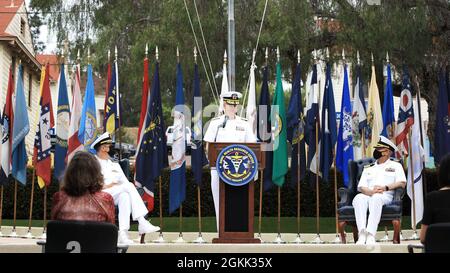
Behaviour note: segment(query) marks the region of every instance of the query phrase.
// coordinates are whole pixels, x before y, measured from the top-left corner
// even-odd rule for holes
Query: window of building
[[[24,19],[21,19],[20,32],[22,36],[25,36],[25,30],[26,24]]]

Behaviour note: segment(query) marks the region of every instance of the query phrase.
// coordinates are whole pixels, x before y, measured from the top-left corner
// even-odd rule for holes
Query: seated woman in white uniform
[[[241,117],[236,115],[237,111],[237,107],[242,94],[235,91],[230,91],[220,95],[224,104],[224,114],[212,119],[204,136],[204,140],[207,144],[206,149],[208,149],[208,144],[212,142],[221,142],[238,143],[242,142],[253,143],[257,142],[256,136],[253,132],[247,120]],[[211,167],[211,187],[215,209],[216,217],[217,230],[219,230],[219,177],[215,167]]]
[[[139,234],[143,234],[157,231],[161,228],[150,223],[144,218],[148,211],[141,197],[133,184],[128,181],[119,164],[111,160],[108,153],[112,144],[112,140],[108,132],[105,132],[92,143],[91,148],[96,149],[96,157],[99,161],[104,179],[104,184],[103,191],[104,191],[112,195],[115,205],[118,205],[119,236],[118,241],[119,244],[131,244],[134,242],[128,238],[128,231],[130,227],[130,214],[133,218],[133,220],[137,220],[139,224],[138,228]]]
[[[383,205],[388,204],[393,201],[394,189],[401,187],[405,188],[406,184],[406,178],[403,168],[401,164],[390,159],[391,154],[397,150],[397,146],[384,136],[380,136],[380,139],[374,148],[373,156],[376,160],[375,163],[365,166],[358,185],[358,191],[362,193],[357,194],[353,200],[353,204],[357,226],[359,233],[359,238],[356,244],[376,244],[375,237],[379,222],[380,222]],[[367,219],[367,211],[369,211],[369,215]]]

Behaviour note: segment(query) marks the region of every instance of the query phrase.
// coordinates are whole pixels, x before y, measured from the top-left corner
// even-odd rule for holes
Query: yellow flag
[[[381,107],[380,103],[379,92],[376,81],[375,67],[372,64],[372,72],[370,84],[369,89],[369,97],[367,113],[368,131],[368,141],[369,141],[367,149],[367,153],[366,153],[368,157],[372,157],[373,150],[373,146],[379,141],[379,137],[381,132],[383,128],[383,123],[382,118]]]

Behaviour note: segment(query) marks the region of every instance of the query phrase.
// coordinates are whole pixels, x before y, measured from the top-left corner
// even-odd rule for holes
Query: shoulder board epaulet
[[[212,120],[217,120],[221,118],[221,116],[216,117],[212,118]]]
[[[248,121],[248,119],[243,117],[239,117],[240,119],[244,121]]]
[[[114,163],[119,163],[119,160],[113,157],[108,158]]]
[[[375,165],[375,163],[370,163],[372,164],[368,164],[363,167],[366,168],[371,167]]]

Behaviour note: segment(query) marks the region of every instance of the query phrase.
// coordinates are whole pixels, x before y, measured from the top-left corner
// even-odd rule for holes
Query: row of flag
[[[347,66],[344,65],[340,123],[337,127],[330,63],[326,67],[325,80],[321,75],[320,63],[314,63],[307,76],[306,89],[306,105],[303,109],[301,89],[301,66],[297,63],[292,84],[292,91],[287,111],[284,102],[281,65],[278,61],[276,68],[276,87],[272,106],[276,106],[271,113],[268,77],[269,69],[267,65],[263,68],[263,80],[260,94],[258,111],[256,111],[255,72],[256,67],[253,63],[250,69],[249,97],[246,114],[251,126],[260,141],[274,144],[274,149],[266,152],[266,169],[264,173],[264,189],[269,189],[272,185],[283,186],[288,169],[288,142],[292,151],[290,184],[294,186],[308,171],[328,181],[328,173],[336,153],[336,167],[343,174],[344,184],[348,183],[347,162],[356,158],[358,154],[369,157],[380,134],[395,140],[403,155],[408,155],[408,144],[413,148],[413,155],[421,160],[413,160],[415,188],[421,188],[421,171],[423,167],[423,152],[421,147],[417,106],[413,101],[407,68],[403,72],[402,90],[399,116],[395,122],[393,107],[392,81],[389,64],[387,68],[388,78],[384,94],[383,111],[381,107],[374,66],[369,87],[369,101],[366,109],[362,87],[361,66],[356,66],[356,82],[353,92],[353,106],[351,102]],[[150,85],[148,73],[149,60],[145,57],[141,111],[139,125],[136,163],[135,184],[144,188],[149,210],[154,208],[154,183],[166,167],[171,167],[169,209],[171,213],[181,206],[186,197],[185,153],[186,149],[185,126],[185,99],[183,91],[183,72],[178,62],[176,72],[176,89],[174,119],[174,140],[171,161],[168,160],[164,121],[162,111],[159,75],[159,62],[155,64],[153,80]],[[72,104],[69,105],[64,65],[61,65],[58,87],[58,103],[56,124],[53,118],[47,66],[42,69],[40,96],[40,111],[34,146],[33,161],[40,186],[49,185],[51,178],[50,129],[56,126],[55,165],[54,175],[59,178],[63,174],[66,164],[75,152],[89,146],[97,136],[96,115],[92,66],[88,65],[85,97],[82,104],[80,88],[80,67],[73,74]],[[15,92],[10,71],[6,102],[1,116],[2,132],[0,182],[5,185],[10,175],[22,183],[26,183],[25,171],[27,159],[25,148],[25,137],[30,129],[22,82],[22,66],[20,66]],[[193,108],[192,166],[195,181],[200,187],[202,179],[202,169],[207,163],[202,143],[202,114],[199,72],[195,63],[192,105],[201,105]],[[437,121],[436,130],[436,149],[435,156],[437,160],[450,151],[448,122],[450,85],[447,73],[441,72],[439,79],[439,104],[437,115]],[[107,87],[105,91],[105,117],[102,128],[113,134],[120,126],[120,100],[117,61],[112,69],[108,63]],[[229,90],[225,73],[221,92]],[[12,104],[14,92],[16,97],[14,108]],[[406,137],[411,129],[411,138]],[[319,89],[324,84],[324,90]]]

